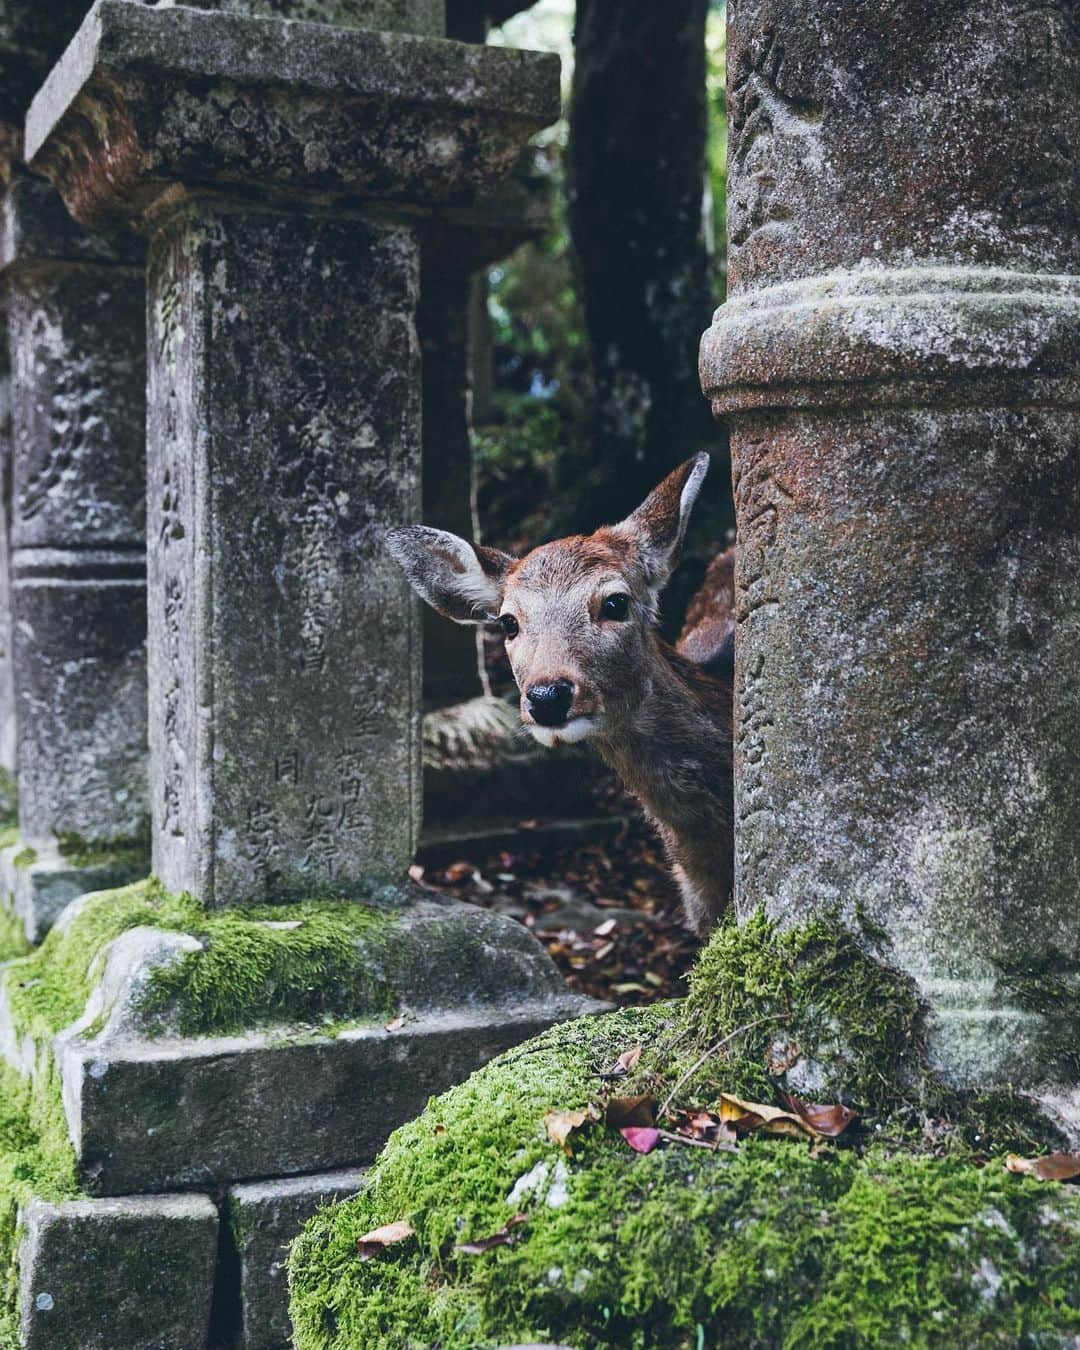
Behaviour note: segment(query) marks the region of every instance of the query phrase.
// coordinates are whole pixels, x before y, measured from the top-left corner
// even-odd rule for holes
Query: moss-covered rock
[[[105,949],[113,940],[138,927],[187,934],[199,940],[201,948],[155,971],[144,992],[142,1009],[150,1023],[158,1014],[187,1035],[224,1033],[274,1022],[324,1023],[348,1017],[381,1015],[393,1006],[393,992],[376,959],[396,916],[366,906],[329,901],[261,909],[209,911],[187,895],[171,895],[157,881],[149,880],[89,897],[54,928],[35,952],[8,967],[3,982],[13,1022],[24,1033],[43,1043],[83,1015]]]
[[[714,935],[685,1002],[565,1025],[507,1054],[429,1106],[428,1112],[393,1135],[361,1196],[315,1217],[291,1256],[292,1311],[300,1350],[352,1350],[374,1346],[471,1350],[514,1342],[561,1341],[582,1350],[595,1347],[814,1346],[1058,1346],[1080,1335],[1080,1192],[1008,1174],[999,1155],[1007,1148],[1031,1150],[1058,1140],[1032,1103],[1006,1094],[980,1101],[953,1093],[932,1079],[922,1049],[922,1010],[913,989],[826,922],[792,933],[756,920]],[[641,1156],[601,1123],[577,1132],[569,1159],[547,1136],[544,1114],[598,1104],[605,1090],[595,1073],[638,1044],[645,1048],[633,1075],[615,1089],[681,1105],[708,1105],[721,1090],[777,1103],[779,1073],[846,1081],[864,1117],[848,1139],[814,1148],[790,1139],[751,1137],[734,1154],[669,1144]],[[364,1262],[355,1243],[366,1231],[405,1218],[416,1236]],[[516,1210],[528,1215],[515,1244],[470,1257],[456,1245],[497,1233]]]

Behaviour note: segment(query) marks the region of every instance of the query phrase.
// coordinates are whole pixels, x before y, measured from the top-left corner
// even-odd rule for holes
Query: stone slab
[[[121,1042],[102,1046],[79,1040],[57,1042],[68,1119],[85,1188],[94,1195],[210,1187],[236,1180],[332,1169],[371,1162],[393,1129],[419,1113],[430,1096],[446,1090],[499,1053],[556,1023],[601,1006],[569,996],[516,1007],[470,1008],[419,1016],[392,1033],[379,1026],[345,1030],[333,1040],[303,1028],[228,1038]]]
[[[241,1303],[241,1323],[239,1350],[291,1350],[292,1326],[289,1315],[286,1261],[289,1245],[318,1209],[356,1194],[364,1183],[365,1169],[354,1169],[307,1176],[270,1180],[230,1188],[227,1198],[229,1221],[237,1260]]]
[[[27,120],[26,155],[33,168],[56,182],[76,219],[96,230],[112,219],[141,217],[177,183],[232,185],[297,194],[435,203],[469,200],[507,177],[527,137],[557,118],[560,109],[559,60],[552,55],[469,45],[407,35],[257,19],[180,7],[151,9],[117,0],[100,0],[35,100]]]
[[[118,1199],[82,1200],[56,1204],[33,1200],[21,1216],[26,1233],[19,1251],[20,1334],[23,1350],[205,1350],[209,1329],[219,1226],[218,1211],[206,1196],[159,1195]]]
[[[124,855],[93,866],[76,866],[54,847],[32,850],[33,861],[25,845],[20,842],[0,851],[0,882],[5,898],[5,906],[21,920],[28,940],[35,945],[40,943],[64,910],[72,901],[85,894],[128,884],[149,874],[150,866],[149,852],[142,858]]]

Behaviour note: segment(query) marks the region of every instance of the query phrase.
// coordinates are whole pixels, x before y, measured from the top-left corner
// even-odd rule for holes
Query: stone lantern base
[[[318,1205],[358,1189],[361,1173],[394,1127],[421,1111],[426,1101],[507,1048],[555,1022],[603,1007],[569,993],[537,943],[518,925],[485,912],[410,890],[380,898],[379,904],[321,903],[217,914],[145,882],[80,899],[63,914],[41,949],[0,969],[0,1072],[16,1123],[0,1120],[0,1201],[19,1209],[18,1320],[23,1346],[66,1346],[77,1326],[79,1346],[203,1345],[212,1315],[233,1319],[243,1347],[283,1346],[285,1284],[280,1272],[283,1248]]]

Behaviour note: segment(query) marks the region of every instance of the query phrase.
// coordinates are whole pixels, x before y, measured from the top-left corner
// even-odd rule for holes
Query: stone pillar
[[[145,598],[145,352],[141,245],[92,240],[74,225],[54,190],[14,166],[21,155],[21,120],[29,99],[89,7],[85,2],[40,6],[4,0],[0,4],[0,114],[5,120],[6,178],[15,177],[1,207],[0,273],[6,298],[3,343],[11,368],[7,430],[0,433],[5,500],[14,499],[0,526],[0,761],[13,760],[20,776],[19,841],[4,853],[4,887],[30,938],[39,940],[66,903],[81,892],[146,874],[149,864],[146,721]]]
[[[888,931],[892,961],[915,978],[930,1008],[930,1047],[943,1073],[961,1087],[1009,1083],[1038,1092],[1080,1126],[1075,1048],[1080,1027],[1080,685],[1080,238],[1076,230],[1080,64],[1075,16],[1066,4],[1019,8],[1002,0],[852,6],[838,1],[729,0],[729,297],[702,343],[702,387],[731,428],[739,532],[737,682],[737,912],[744,918],[759,905],[792,925],[834,908],[855,929],[862,915]]]
[[[10,523],[11,501],[11,386],[6,293],[0,288],[0,773],[11,781],[4,784],[0,797],[11,798],[0,803],[0,813],[11,818],[14,812],[15,730],[15,702],[12,663],[12,631],[10,597]]]

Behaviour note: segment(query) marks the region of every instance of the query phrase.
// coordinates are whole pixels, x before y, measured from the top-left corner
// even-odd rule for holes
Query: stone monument
[[[596,1005],[570,996],[538,943],[512,922],[412,890],[405,879],[420,824],[420,658],[418,610],[380,542],[385,526],[420,517],[421,375],[417,328],[423,237],[507,176],[526,138],[558,113],[557,60],[400,33],[403,7],[345,2],[318,17],[383,29],[282,21],[233,5],[225,12],[100,0],[33,104],[27,125],[27,159],[92,235],[136,227],[147,241],[149,707],[154,871],[161,880],[71,905],[37,959],[63,965],[101,929],[82,1018],[63,1029],[26,1015],[21,984],[0,1006],[0,1036],[7,1058],[60,1089],[81,1197],[28,1205],[20,1268],[21,1335],[26,1346],[57,1344],[67,1326],[103,1326],[101,1345],[136,1344],[176,1320],[167,1283],[157,1281],[145,1223],[167,1232],[173,1267],[187,1270],[182,1345],[229,1330],[245,1347],[280,1345],[283,1298],[276,1253],[315,1204],[350,1190],[388,1132],[437,1091],[536,1029]],[[410,24],[439,31],[438,5],[411,7]],[[79,1280],[74,1262],[117,1270],[110,1280]],[[222,981],[209,990],[201,973],[215,967]]]

